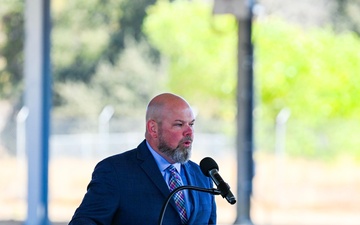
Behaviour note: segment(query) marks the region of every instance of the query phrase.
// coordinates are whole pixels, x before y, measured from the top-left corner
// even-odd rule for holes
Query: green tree
[[[329,29],[318,29],[307,31],[279,20],[265,20],[255,24],[254,40],[256,44],[256,78],[256,83],[259,94],[258,114],[262,121],[263,127],[258,130],[262,137],[274,137],[272,125],[277,114],[282,108],[289,108],[292,114],[288,124],[289,139],[288,144],[293,154],[328,157],[335,154],[348,153],[359,156],[357,149],[359,142],[356,136],[360,112],[360,108],[357,103],[360,93],[360,67],[358,63],[360,56],[356,49],[360,47],[360,39],[353,33],[336,34]]]
[[[360,59],[356,49],[360,46],[359,38],[351,33],[338,35],[328,29],[318,29],[310,31],[306,31],[294,26],[275,20],[256,22],[254,37],[257,50],[256,54],[257,62],[256,66],[257,76],[257,84],[259,88],[263,106],[267,108],[267,115],[273,118],[282,107],[290,107],[295,117],[314,123],[336,118],[359,118],[359,109],[356,99],[360,97],[359,87],[360,79],[360,65],[357,63]]]
[[[77,82],[67,82],[63,83],[59,82],[55,84],[55,88],[62,94],[64,101],[61,106],[54,108],[54,114],[58,119],[75,118],[96,120],[102,108],[108,105],[112,105],[115,110],[115,117],[127,117],[143,115],[144,106],[158,90],[165,88],[162,86],[166,77],[160,67],[151,63],[151,60],[147,57],[149,50],[147,43],[140,43],[133,41],[128,41],[125,45],[125,49],[114,65],[106,60],[100,62],[91,82],[87,83]]]
[[[124,49],[126,44],[126,39],[131,38],[138,42],[146,43],[147,37],[142,31],[141,26],[142,28],[143,21],[146,15],[146,8],[156,2],[156,0],[128,0],[121,2],[120,6],[122,10],[122,15],[118,18],[118,22],[120,25],[120,29],[113,30],[110,35],[110,40],[106,49],[104,53],[104,57],[108,59],[112,64],[115,64],[116,60]],[[150,48],[150,51],[146,54],[149,54],[149,60],[154,62],[158,62],[159,57],[159,53],[154,48]]]
[[[23,71],[23,46],[24,28],[23,5],[23,1],[16,0],[10,3],[8,2],[3,2],[0,11],[1,22],[0,20],[0,98],[10,98],[14,99],[19,98],[19,91],[21,88],[21,83]]]
[[[147,17],[144,24],[144,29],[152,44],[158,48],[168,61],[168,70],[170,75],[168,85],[171,90],[178,93],[195,102],[200,114],[204,117],[209,118],[220,118],[229,121],[233,121],[235,114],[234,105],[235,101],[236,73],[236,24],[234,18],[228,16],[214,17],[211,13],[211,9],[208,3],[197,1],[175,1],[171,3],[167,1],[160,1],[154,6],[149,8]]]
[[[155,0],[138,0],[134,1],[122,0],[91,0],[87,1],[81,0],[52,0],[52,50],[53,72],[54,82],[63,82],[67,81],[82,82],[90,82],[97,69],[100,61],[108,60],[114,65],[124,49],[126,39],[133,39],[138,42],[146,42],[146,38],[141,29],[142,22],[145,15],[145,10],[147,6],[152,4]],[[0,88],[0,96],[10,96],[17,92],[17,96],[21,95],[21,86],[23,75],[23,55],[24,33],[24,1],[19,0],[2,2],[2,6],[0,10]],[[156,49],[151,49],[148,53],[152,58],[149,58],[155,63],[158,57]],[[61,93],[55,93],[56,96],[61,96]],[[56,101],[55,106],[60,101]]]
[[[51,50],[53,83],[53,116],[54,129],[63,127],[65,123],[57,122],[67,116],[70,122],[89,119],[91,125],[94,125],[94,114],[98,114],[107,102],[112,101],[116,106],[118,115],[134,115],[139,109],[138,105],[152,94],[156,88],[153,83],[159,80],[156,71],[157,64],[151,66],[144,62],[145,57],[151,64],[157,60],[156,50],[150,48],[140,28],[145,12],[145,8],[154,1],[104,0],[91,0],[87,1],[81,0],[55,0],[51,2],[52,8],[52,46]],[[20,0],[1,2],[0,12],[0,99],[11,97],[11,101],[15,102],[12,114],[1,136],[8,142],[14,141],[14,120],[17,112],[22,105],[23,81],[24,6],[24,1]],[[141,57],[135,54],[133,61],[128,60],[127,64],[121,63],[124,58],[129,58],[128,46],[132,52],[142,53]],[[133,40],[140,46],[147,45],[144,49],[129,47],[128,43]],[[125,105],[125,101],[138,100]],[[144,78],[139,76],[140,71],[144,73],[140,76],[151,76]],[[118,71],[123,71],[119,77]],[[138,84],[148,84],[146,87]],[[8,149],[14,149],[12,144]],[[76,99],[73,93],[77,93]]]
[[[120,29],[120,25],[118,21],[121,16],[122,12],[120,5],[122,1],[107,0],[107,1],[92,0],[88,1],[80,0],[74,1],[54,1],[53,6],[52,52],[53,70],[54,80],[62,82],[67,81],[72,81],[89,82],[94,74],[99,61],[102,60],[103,53],[106,49],[111,37],[111,33]]]
[[[333,26],[336,31],[341,32],[351,31],[356,33],[359,37],[360,35],[360,2],[357,0],[336,0],[333,4],[331,16]]]
[[[273,149],[273,143],[265,140],[270,137],[274,141],[274,127],[275,119],[280,110],[284,108],[290,108],[291,114],[289,144],[293,153],[309,155],[338,153],[345,149],[352,149],[358,143],[357,138],[352,138],[343,143],[336,140],[344,140],[346,136],[351,136],[351,132],[341,133],[334,131],[334,126],[341,127],[344,132],[345,127],[354,129],[351,124],[359,120],[360,108],[357,103],[360,93],[360,75],[359,55],[357,50],[360,46],[360,39],[352,33],[338,35],[329,29],[323,29],[305,30],[278,20],[269,18],[254,22],[254,30],[253,39],[255,46],[255,82],[257,99],[255,114],[258,127],[256,136],[261,138],[260,147]],[[144,28],[153,44],[167,57],[169,66],[169,84],[172,89],[199,102],[200,110],[205,110],[213,118],[220,117],[224,120],[233,119],[236,112],[234,104],[236,78],[235,74],[236,44],[236,32],[234,20],[227,17],[211,15],[211,5],[201,1],[179,1],[171,3],[166,1],[161,1],[150,9]],[[346,120],[351,121],[349,125]]]

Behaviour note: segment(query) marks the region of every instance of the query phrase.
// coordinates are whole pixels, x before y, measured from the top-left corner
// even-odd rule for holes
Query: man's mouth
[[[189,147],[191,146],[192,142],[192,140],[186,140],[183,142],[184,146]]]

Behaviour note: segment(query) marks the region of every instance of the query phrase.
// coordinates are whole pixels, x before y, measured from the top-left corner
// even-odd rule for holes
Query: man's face
[[[174,162],[183,163],[187,162],[190,158],[191,154],[192,143],[194,135],[194,122],[195,120],[191,109],[188,108],[183,110],[174,112],[167,114],[164,119],[159,125],[158,134],[159,132],[159,142],[158,147],[159,151],[163,153],[170,159]]]

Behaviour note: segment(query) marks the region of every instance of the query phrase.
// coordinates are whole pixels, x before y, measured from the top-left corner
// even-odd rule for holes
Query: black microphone
[[[221,193],[221,196],[227,200],[230,204],[235,204],[236,200],[234,196],[230,190],[230,186],[224,181],[218,172],[219,168],[217,164],[213,159],[209,157],[205,157],[205,158],[201,160],[200,165],[201,170],[205,176],[210,177],[217,186]]]

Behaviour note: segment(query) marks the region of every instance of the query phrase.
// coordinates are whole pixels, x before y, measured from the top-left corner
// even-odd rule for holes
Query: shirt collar
[[[165,172],[165,171],[171,164],[164,158],[152,148],[148,142],[146,141],[147,146],[152,154],[161,172]],[[172,164],[177,170],[180,175],[181,169],[181,164],[179,163],[174,163],[176,164]]]

